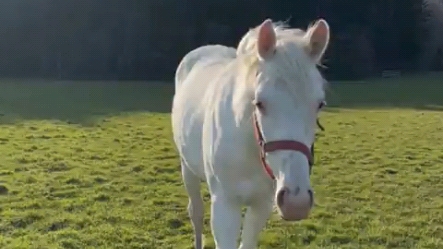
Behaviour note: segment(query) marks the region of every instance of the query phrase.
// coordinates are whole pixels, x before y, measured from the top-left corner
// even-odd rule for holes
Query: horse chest
[[[232,143],[229,145],[222,142],[214,152],[211,162],[211,173],[216,176],[224,191],[227,194],[232,198],[238,200],[244,204],[250,203],[256,199],[273,193],[273,186],[272,182],[264,172],[259,160],[255,158],[253,153],[249,156],[250,152],[245,147],[237,146]]]
[[[241,203],[246,205],[266,197],[272,195],[272,186],[263,182],[258,179],[240,179],[225,187],[226,193],[232,198],[239,201]]]

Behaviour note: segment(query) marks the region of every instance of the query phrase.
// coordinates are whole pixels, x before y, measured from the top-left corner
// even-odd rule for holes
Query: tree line
[[[427,17],[423,9],[423,0],[361,0],[357,1],[337,0],[240,0],[134,0],[130,1],[116,0],[101,1],[97,0],[38,0],[34,1],[22,0],[0,2],[0,77],[58,77],[66,79],[128,79],[171,80],[179,61],[188,51],[204,44],[219,43],[236,47],[240,38],[248,29],[257,25],[267,18],[284,21],[294,27],[304,27],[318,18],[324,18],[330,23],[332,32],[331,44],[325,58],[325,64],[328,68],[325,73],[331,78],[340,79],[357,79],[377,74],[380,70],[392,68],[412,71],[420,68],[418,56],[421,52],[421,45],[427,34],[423,22]]]

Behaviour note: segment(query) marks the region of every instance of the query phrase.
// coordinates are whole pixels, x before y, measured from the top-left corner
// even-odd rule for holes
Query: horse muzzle
[[[276,202],[278,209],[278,211],[282,219],[288,221],[299,221],[308,218],[313,205],[314,199],[313,195],[312,190],[300,190],[299,186],[295,190],[291,190],[286,187],[284,187],[277,191],[276,196]]]

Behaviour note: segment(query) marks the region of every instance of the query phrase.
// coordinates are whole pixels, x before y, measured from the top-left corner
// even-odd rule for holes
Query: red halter
[[[259,126],[255,112],[253,114],[253,124],[255,137],[260,149],[260,159],[263,167],[268,175],[269,175],[274,181],[275,177],[272,170],[266,162],[266,152],[273,152],[279,150],[291,150],[300,152],[306,156],[308,160],[310,168],[310,172],[313,164],[313,157],[311,149],[304,144],[298,141],[292,140],[279,140],[275,141],[265,142]]]

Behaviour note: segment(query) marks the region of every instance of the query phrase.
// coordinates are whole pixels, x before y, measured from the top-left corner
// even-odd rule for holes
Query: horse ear
[[[276,44],[276,40],[277,40],[275,31],[271,19],[266,19],[260,26],[258,30],[257,47],[259,56],[264,59],[267,58],[273,54],[275,50]]]
[[[330,29],[328,23],[323,19],[319,19],[307,32],[308,46],[307,50],[311,58],[317,62],[319,62],[324,54],[326,50],[329,43],[330,35]]]

